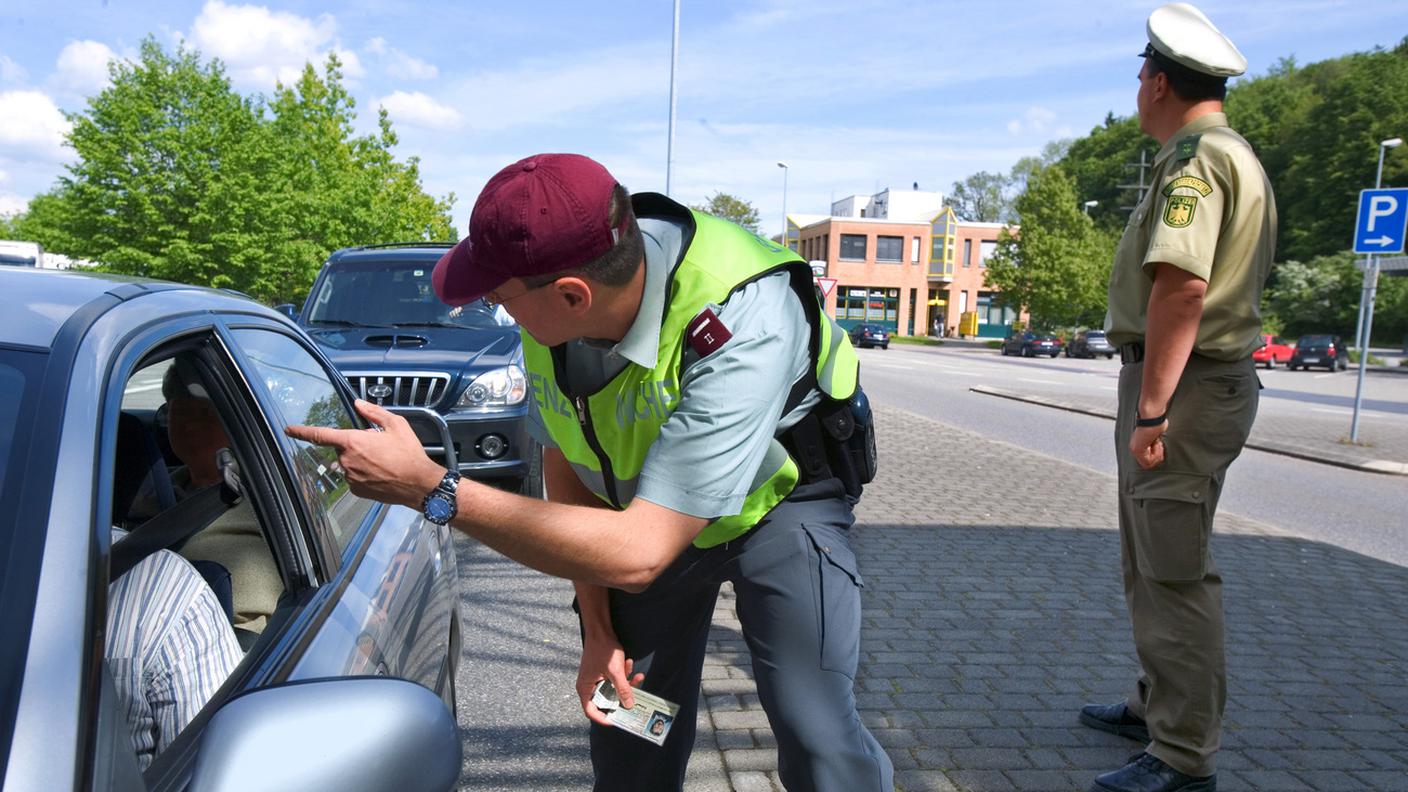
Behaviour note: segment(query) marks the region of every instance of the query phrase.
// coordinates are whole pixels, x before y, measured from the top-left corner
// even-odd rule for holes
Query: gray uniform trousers
[[[1192,355],[1168,406],[1169,430],[1164,437],[1165,463],[1150,471],[1141,470],[1129,452],[1143,373],[1142,362],[1121,367],[1118,414],[1115,433],[1119,488],[1119,516],[1124,587],[1142,673],[1126,703],[1132,713],[1146,720],[1152,741],[1147,751],[1182,773],[1197,776],[1213,774],[1226,695],[1226,676],[1221,575],[1211,557],[1209,541],[1226,471],[1245,445],[1257,408],[1260,386],[1251,360],[1228,363]]]
[[[859,658],[860,579],[848,532],[854,520],[851,503],[836,479],[802,485],[744,536],[710,549],[688,548],[644,593],[609,592],[612,623],[625,651],[645,677],[640,688],[679,704],[681,709],[663,747],[616,729],[592,724],[591,749],[597,792],[652,792],[682,789],[687,762],[695,740],[701,671],[718,589],[724,580],[733,582],[738,613],[761,703],[777,740],[780,777],[789,792],[827,791],[846,792],[893,791],[893,766],[858,716],[852,684]]]

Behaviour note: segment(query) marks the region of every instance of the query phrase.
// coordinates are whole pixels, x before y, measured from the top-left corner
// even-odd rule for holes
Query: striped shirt
[[[162,550],[147,557],[110,585],[105,651],[141,768],[145,770],[198,713],[244,657],[233,631],[214,593],[197,571],[185,560],[173,552]],[[114,527],[111,534],[114,544],[126,534]]]

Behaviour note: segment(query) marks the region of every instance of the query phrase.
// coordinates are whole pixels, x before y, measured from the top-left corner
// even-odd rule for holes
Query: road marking
[[[158,390],[162,387],[162,383],[159,382],[154,384],[137,386],[130,386],[126,388],[124,392],[128,394],[138,393]]]
[[[1018,379],[1018,381],[1039,384],[1057,385],[1062,384],[1060,381],[1035,378],[1027,378],[1023,377]]]

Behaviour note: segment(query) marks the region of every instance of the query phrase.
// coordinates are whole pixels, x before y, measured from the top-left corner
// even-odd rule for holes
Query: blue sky
[[[61,111],[78,111],[105,84],[107,59],[131,56],[143,36],[152,35],[170,48],[180,41],[225,62],[237,90],[260,93],[334,50],[343,57],[363,128],[371,128],[377,105],[386,106],[401,137],[399,155],[421,157],[426,188],[435,195],[456,192],[455,225],[462,235],[477,191],[495,170],[538,151],[576,151],[598,158],[632,191],[665,189],[672,4],[670,0],[487,2],[277,0],[257,5],[225,0],[178,2],[146,0],[0,0],[0,212],[14,212],[53,183],[71,153],[60,144],[67,125]],[[836,2],[832,0],[683,0],[673,196],[691,204],[721,190],[749,200],[761,211],[764,232],[780,231],[785,160],[789,212],[825,213],[832,199],[893,187],[941,190],[976,170],[1004,170],[1053,139],[1085,133],[1110,113],[1131,114],[1147,15],[1159,2],[1069,2]],[[1217,0],[1200,6],[1244,52],[1255,75],[1289,54],[1302,63],[1396,43],[1408,30],[1408,4],[1400,0]]]

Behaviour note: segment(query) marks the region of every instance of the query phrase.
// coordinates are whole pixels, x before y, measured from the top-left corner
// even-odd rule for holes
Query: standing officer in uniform
[[[1084,725],[1147,742],[1147,750],[1124,768],[1097,777],[1093,791],[1207,792],[1216,788],[1215,766],[1226,685],[1221,577],[1210,555],[1209,538],[1227,467],[1241,452],[1256,414],[1259,385],[1250,356],[1258,346],[1260,297],[1272,263],[1277,221],[1271,187],[1249,144],[1229,127],[1222,108],[1227,78],[1244,72],[1246,60],[1198,9],[1174,2],[1151,13],[1137,100],[1141,129],[1163,145],[1154,162],[1150,191],[1134,211],[1117,250],[1111,276],[1106,331],[1122,355],[1116,439],[1123,580],[1142,674],[1126,702],[1084,707],[1079,718]]]
[[[454,526],[526,565],[575,581],[584,644],[576,688],[591,726],[596,790],[679,790],[692,746],[706,640],[721,582],[732,582],[762,706],[778,740],[779,772],[788,790],[892,791],[893,765],[858,717],[852,685],[858,662],[861,580],[848,536],[862,475],[841,441],[872,437],[856,412],[858,361],[846,335],[819,309],[811,270],[799,257],[730,223],[688,209],[658,194],[629,195],[600,164],[579,155],[543,154],[512,164],[491,179],[475,203],[468,236],[440,260],[433,275],[437,295],[454,306],[483,298],[506,309],[521,325],[536,436],[543,444],[548,503],[522,498],[448,473],[428,458],[404,420],[359,400],[357,408],[381,432],[290,426],[290,435],[336,447],[356,493],[423,509],[429,519]],[[663,747],[613,728],[592,702],[593,687],[605,678],[629,707],[634,684],[681,705]]]

